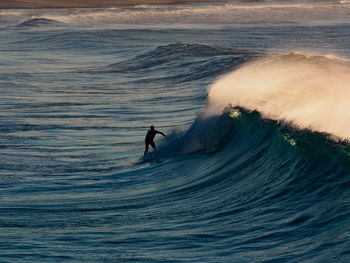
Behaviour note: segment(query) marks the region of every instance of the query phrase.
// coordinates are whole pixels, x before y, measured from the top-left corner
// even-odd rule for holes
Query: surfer
[[[151,145],[153,149],[156,149],[156,146],[153,140],[156,134],[159,133],[165,137],[167,136],[163,133],[159,131],[155,130],[154,126],[152,124],[150,127],[150,130],[147,132],[145,140],[145,149],[144,154],[145,156],[148,151],[149,145]]]

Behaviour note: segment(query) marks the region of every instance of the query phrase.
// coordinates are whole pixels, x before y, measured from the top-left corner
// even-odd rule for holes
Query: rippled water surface
[[[206,117],[202,114],[209,104],[208,89],[223,76],[267,55],[292,63],[299,59],[308,64],[320,63],[329,67],[335,63],[341,63],[345,73],[348,69],[349,41],[348,5],[344,2],[341,11],[336,4],[314,5],[308,3],[305,8],[301,5],[252,7],[232,5],[156,6],[144,6],[126,9],[88,10],[0,10],[0,239],[0,262],[328,262],[349,262],[349,233],[350,200],[349,149],[347,142],[332,139],[321,131],[300,130],[292,124],[264,118],[263,113],[245,110],[245,105],[231,105],[217,116]],[[151,124],[168,136],[156,135],[157,152],[143,156],[145,135]],[[295,8],[301,9],[304,19],[293,16],[285,22],[283,14],[291,14]],[[166,8],[171,20],[156,16]],[[257,21],[258,8],[264,8],[261,19]],[[246,77],[254,79],[256,72],[251,71]],[[267,19],[277,9],[279,16]],[[215,15],[223,13],[222,20],[214,19]],[[328,13],[332,19],[321,19]],[[340,77],[335,74],[330,80]]]

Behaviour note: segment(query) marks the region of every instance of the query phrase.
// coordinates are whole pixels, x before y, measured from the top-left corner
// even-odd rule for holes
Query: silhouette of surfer
[[[147,132],[145,140],[145,149],[144,154],[145,156],[148,151],[149,147],[150,144],[154,150],[155,148],[156,150],[156,146],[153,140],[156,134],[159,133],[165,137],[167,136],[163,133],[159,131],[155,130],[154,126],[152,124],[150,127],[150,130]]]

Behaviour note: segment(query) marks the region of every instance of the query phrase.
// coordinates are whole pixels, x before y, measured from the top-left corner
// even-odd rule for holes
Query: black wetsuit
[[[156,146],[153,140],[156,134],[158,133],[164,136],[166,136],[163,133],[156,130],[149,130],[146,135],[145,142],[145,149],[144,156],[148,151],[149,145],[151,145],[153,149],[156,149]]]

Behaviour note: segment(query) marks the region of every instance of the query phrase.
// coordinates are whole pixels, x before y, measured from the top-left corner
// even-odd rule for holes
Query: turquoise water
[[[349,262],[349,200],[350,196],[349,149],[345,138],[336,139],[322,130],[301,129],[286,120],[264,118],[264,112],[246,110],[248,105],[231,105],[217,115],[208,117],[203,115],[210,103],[207,90],[224,75],[237,70],[262,57],[273,55],[293,62],[301,56],[307,65],[322,61],[328,68],[337,63],[348,69],[349,41],[348,5],[344,3],[340,10],[337,5],[299,6],[300,16],[284,17],[295,12],[296,6],[245,6],[240,9],[234,5],[141,6],[118,9],[76,10],[0,10],[0,110],[0,229],[0,261],[5,262],[329,262]],[[155,141],[158,149],[154,157],[143,158],[144,138],[151,124],[167,135],[167,139],[157,135]],[[248,77],[254,79],[256,72],[252,71]]]

